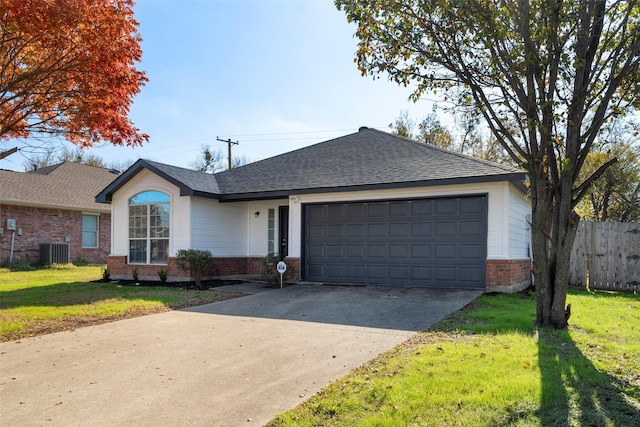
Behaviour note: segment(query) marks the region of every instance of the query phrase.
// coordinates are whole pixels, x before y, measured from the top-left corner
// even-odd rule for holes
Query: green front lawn
[[[640,425],[640,295],[571,291],[568,297],[573,312],[568,330],[560,331],[534,328],[535,298],[519,295],[483,295],[469,307],[448,317],[431,328],[352,372],[293,410],[279,415],[270,425],[275,426],[528,426],[625,426]]]
[[[91,281],[102,278],[102,268],[98,266],[77,267],[70,265],[25,272],[11,272],[7,269],[0,269],[0,341],[6,341],[116,320],[214,302],[239,296],[239,294],[209,290],[200,291],[166,287],[122,286],[112,283],[96,283]]]

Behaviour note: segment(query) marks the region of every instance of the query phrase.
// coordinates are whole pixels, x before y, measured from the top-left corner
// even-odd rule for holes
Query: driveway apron
[[[294,285],[221,302],[0,344],[0,418],[6,426],[156,426],[163,425],[250,426],[263,425],[280,412],[296,406],[328,384],[473,300],[481,291],[456,291],[418,288],[342,287],[311,285]]]

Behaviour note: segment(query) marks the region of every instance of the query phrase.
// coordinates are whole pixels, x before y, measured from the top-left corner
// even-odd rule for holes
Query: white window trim
[[[100,234],[100,213],[82,212],[81,215],[81,244],[82,248],[91,249],[95,249],[100,248],[100,242],[99,238]],[[83,238],[83,234],[85,231],[83,227],[82,221],[82,217],[86,215],[87,216],[92,216],[96,217],[96,228],[95,232],[96,236],[96,246],[85,246]],[[92,232],[95,230],[87,230]]]

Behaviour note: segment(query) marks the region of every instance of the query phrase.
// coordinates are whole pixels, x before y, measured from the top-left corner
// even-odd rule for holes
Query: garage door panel
[[[424,237],[431,236],[433,232],[433,223],[429,222],[418,222],[412,224],[412,235],[415,237],[422,236]]]
[[[377,203],[373,202],[375,203],[367,203],[367,207],[368,217],[372,218],[381,217],[386,217],[386,204],[384,203]]]
[[[458,254],[461,259],[470,260],[482,260],[484,253],[482,245],[478,244],[460,244],[459,247]]]
[[[349,259],[356,258],[365,258],[366,245],[362,244],[358,244],[360,245],[348,245],[347,248],[347,256]]]
[[[330,224],[326,226],[325,232],[327,237],[344,237],[345,233],[345,226],[341,224]]]
[[[461,214],[477,214],[482,215],[485,211],[485,201],[481,198],[464,198],[460,200],[459,205],[460,209],[459,210]]]
[[[417,259],[419,258],[424,259],[428,259],[432,257],[432,245],[426,244],[416,244],[412,245],[412,257]]]
[[[433,279],[432,267],[422,266],[413,266],[411,269],[411,280],[427,283]]]
[[[368,245],[367,246],[367,254],[368,258],[373,259],[386,259],[387,249],[386,245],[382,244],[370,244]]]
[[[347,275],[346,278],[348,281],[353,280],[360,280],[364,275],[364,270],[365,270],[363,265],[348,265],[346,268]]]
[[[392,244],[390,245],[389,246],[389,258],[394,258],[407,259],[407,258],[409,254],[409,248],[407,244]]]
[[[459,280],[463,282],[476,282],[479,280],[483,279],[484,272],[481,268],[459,267]]]
[[[456,236],[458,232],[457,227],[457,223],[454,221],[439,221],[434,223],[435,232],[435,236],[442,237],[449,237]]]
[[[444,266],[434,268],[435,275],[435,279],[439,281],[448,282],[452,282],[456,281],[457,277],[457,268],[453,266],[448,267]]]
[[[351,238],[356,237],[356,238],[360,238],[364,237],[364,231],[365,227],[364,224],[348,224],[347,227],[347,236]]]
[[[452,244],[437,244],[435,247],[435,258],[438,260],[451,260],[456,258],[457,254],[457,249],[456,245]]]
[[[482,221],[478,220],[474,221],[459,221],[459,234],[467,237],[478,236],[482,236],[484,231],[484,227]]]
[[[410,229],[408,224],[406,223],[393,223],[389,224],[389,235],[393,237],[400,237],[398,236],[405,237],[410,235],[409,231]]]
[[[388,236],[388,224],[384,223],[375,223],[373,224],[368,224],[367,227],[367,233],[368,237],[384,237]]]
[[[435,205],[435,214],[455,214],[457,210],[457,203],[456,199],[438,199],[434,201]]]
[[[433,200],[416,200],[411,203],[411,210],[412,214],[418,217],[429,215],[433,213]]]
[[[326,250],[324,252],[326,253],[325,257],[330,257],[328,258],[334,257],[341,258],[345,256],[345,248],[343,245],[339,244],[330,244],[325,246]]]
[[[325,233],[326,227],[321,225],[311,225],[308,227],[308,231],[309,237],[313,238],[324,237]]]
[[[330,280],[332,279],[343,280],[344,276],[344,266],[340,264],[326,264],[325,269],[325,273],[328,279]]]
[[[343,213],[344,211],[344,205],[327,205],[327,212],[326,214],[328,219],[342,219],[344,215]]]
[[[386,278],[387,274],[387,266],[385,265],[373,264],[375,265],[366,265],[366,271],[368,280],[382,280]]]
[[[389,216],[407,216],[409,211],[409,205],[405,202],[392,202],[390,203],[389,204]]]
[[[485,283],[486,241],[487,216],[486,209],[486,196],[457,197],[408,200],[305,205],[304,278],[310,281],[322,281],[338,283],[376,283],[392,285],[470,287],[483,288]]]

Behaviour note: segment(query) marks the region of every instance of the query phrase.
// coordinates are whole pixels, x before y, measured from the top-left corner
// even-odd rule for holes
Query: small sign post
[[[278,263],[276,267],[277,271],[280,275],[280,286],[282,289],[283,283],[283,275],[287,268],[286,263],[283,261],[278,262]]]

